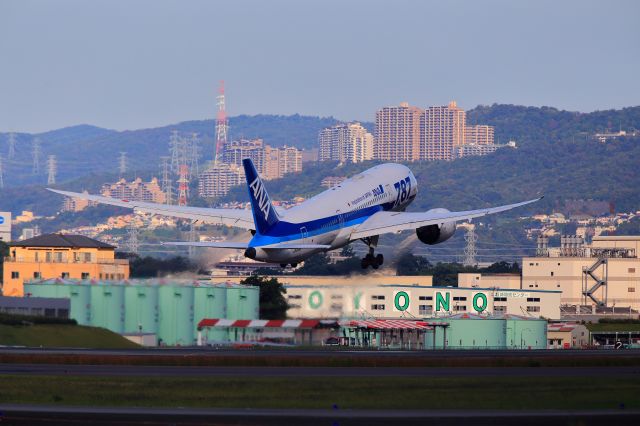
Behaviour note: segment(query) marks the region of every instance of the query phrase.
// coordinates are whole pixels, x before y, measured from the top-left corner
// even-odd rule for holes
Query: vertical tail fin
[[[243,165],[247,182],[248,189],[256,231],[261,234],[266,234],[269,229],[280,220],[269,197],[267,191],[252,162],[248,157],[243,160]]]

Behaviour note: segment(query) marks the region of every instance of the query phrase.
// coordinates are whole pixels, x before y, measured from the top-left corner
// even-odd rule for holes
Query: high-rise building
[[[320,149],[319,153],[320,161],[338,161],[342,163],[350,162],[355,163],[373,159],[373,136],[359,123],[355,122],[353,123],[344,123],[323,129],[319,133],[319,145]]]
[[[244,174],[242,168],[232,164],[228,164],[220,162],[201,173],[199,177],[198,189],[200,197],[210,198],[223,196],[227,194],[232,186],[240,185],[244,180]]]
[[[487,125],[465,125],[465,144],[478,145],[494,145],[494,127]]]
[[[249,157],[253,162],[256,169],[260,174],[264,174],[265,156],[265,151],[264,144],[262,139],[257,139],[251,140],[241,139],[228,142],[223,146],[222,156],[223,158],[223,163],[236,165],[238,167],[242,167],[242,160]]]
[[[302,152],[295,147],[285,146],[278,148],[274,148],[267,145],[265,148],[265,164],[264,171],[262,175],[263,179],[268,180],[280,178],[289,173],[302,172]]]
[[[423,110],[417,107],[410,106],[405,102],[397,106],[385,107],[376,112],[375,135],[373,149],[373,155],[375,159],[391,161],[415,161],[420,159],[421,133],[421,117],[423,114]]]
[[[466,115],[465,111],[458,107],[455,101],[451,101],[447,106],[435,106],[427,108],[421,120],[422,140],[420,158],[427,160],[452,160],[455,156],[455,149],[460,146],[465,144],[465,133]]]
[[[160,186],[157,178],[154,177],[150,182],[143,182],[140,177],[129,183],[125,179],[121,179],[117,182],[113,184],[104,184],[100,192],[103,196],[121,199],[158,203],[165,203],[166,199],[166,195]]]

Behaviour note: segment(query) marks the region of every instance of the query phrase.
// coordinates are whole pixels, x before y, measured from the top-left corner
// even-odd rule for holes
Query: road
[[[510,358],[527,357],[590,357],[594,356],[611,357],[640,357],[640,349],[610,350],[434,350],[412,351],[376,350],[346,350],[329,348],[319,349],[302,349],[269,347],[264,349],[202,348],[191,347],[187,348],[158,348],[107,350],[103,349],[47,348],[0,347],[0,354],[15,354],[80,355],[147,356],[174,356],[178,357],[201,356],[254,356],[259,357],[276,356],[315,357],[321,356],[344,357],[386,357],[409,358],[467,358],[500,357]]]

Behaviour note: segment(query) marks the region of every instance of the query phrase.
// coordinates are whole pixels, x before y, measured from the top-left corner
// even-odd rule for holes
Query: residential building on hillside
[[[158,183],[158,179],[154,177],[150,182],[143,182],[140,177],[131,182],[127,182],[125,179],[121,179],[117,182],[113,184],[104,184],[100,192],[103,196],[115,198],[164,204],[166,200],[166,195]]]
[[[494,145],[494,127],[487,125],[465,125],[465,144],[474,145]]]
[[[129,278],[129,261],[125,259],[115,259],[115,247],[111,245],[80,235],[46,234],[22,241],[11,243],[9,256],[4,261],[4,283],[2,289],[2,295],[20,297],[24,295],[23,286],[25,281],[34,279],[71,278],[86,280],[93,279],[120,280]]]
[[[320,149],[319,151],[320,161],[338,161],[342,163],[350,162],[355,163],[373,159],[373,136],[359,123],[355,122],[353,123],[344,123],[323,129],[319,133],[318,139]]]
[[[88,207],[97,205],[97,203],[88,200],[72,197],[64,197],[64,198],[61,210],[63,212],[78,212],[82,211]],[[88,194],[88,191],[83,191],[83,193]]]
[[[410,106],[408,103],[404,102],[397,106],[385,107],[376,112],[376,118],[374,135],[373,156],[375,159],[400,162],[405,161],[416,161],[420,159],[421,132],[421,118],[424,112],[421,108]]]
[[[261,174],[264,179],[267,180],[282,178],[285,174],[301,172],[302,170],[302,152],[295,147],[289,146],[285,146],[278,148],[274,148],[267,145],[265,148],[265,165],[264,170]]]
[[[344,176],[329,176],[324,178],[321,182],[321,186],[327,188],[331,188],[338,185],[346,179],[348,179]]]
[[[454,150],[454,158],[460,158],[472,156],[481,156],[490,154],[495,152],[500,148],[507,147],[507,145],[501,145],[491,144],[487,145],[471,144],[466,144],[458,146]]]
[[[226,195],[231,187],[241,184],[244,180],[244,173],[242,168],[233,164],[219,163],[202,172],[199,177],[198,187],[199,197],[212,198]]]
[[[227,142],[223,147],[223,163],[232,164],[242,168],[242,160],[245,158],[250,158],[253,162],[256,169],[260,174],[264,174],[265,162],[265,146],[262,139],[258,139],[250,140],[243,139]]]
[[[422,140],[420,154],[420,159],[431,160],[452,160],[455,156],[454,149],[465,144],[465,135],[466,115],[465,111],[458,107],[455,101],[451,101],[447,106],[435,106],[427,108],[421,119],[421,126]]]

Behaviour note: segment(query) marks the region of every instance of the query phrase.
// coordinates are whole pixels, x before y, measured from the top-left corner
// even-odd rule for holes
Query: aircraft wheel
[[[376,263],[374,263],[371,265],[374,270],[377,270],[378,269],[380,265]]]
[[[384,258],[382,254],[378,254],[375,259],[376,259],[376,263],[378,266],[382,266],[384,262]]]
[[[286,263],[282,263],[279,265],[283,268],[286,268],[287,266],[287,264]]]
[[[291,267],[294,268],[296,268],[298,264],[296,263],[291,263]]]
[[[366,257],[361,259],[361,265],[362,269],[367,269],[369,265],[369,262],[367,258]]]

